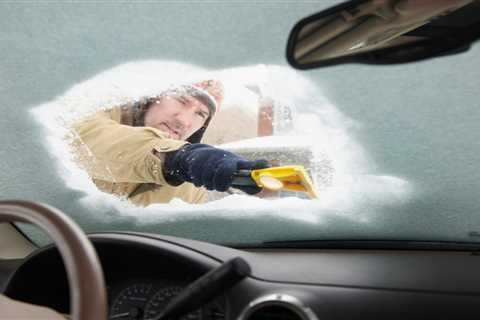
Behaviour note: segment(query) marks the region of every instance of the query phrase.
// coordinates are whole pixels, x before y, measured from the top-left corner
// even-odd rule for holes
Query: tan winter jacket
[[[162,153],[177,150],[184,145],[185,141],[170,139],[168,134],[151,127],[133,127],[131,107],[116,107],[105,111],[101,111],[73,125],[73,131],[74,137],[72,145],[76,161],[87,171],[98,188],[103,191],[128,198],[132,203],[143,206],[147,206],[154,203],[166,203],[176,197],[190,203],[201,203],[207,201],[207,191],[203,188],[197,188],[193,184],[186,182],[177,187],[171,186],[166,182],[162,173]]]

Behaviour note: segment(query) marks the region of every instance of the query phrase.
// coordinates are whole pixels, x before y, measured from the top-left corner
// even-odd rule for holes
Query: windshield
[[[1,131],[1,199],[23,199],[47,203],[69,214],[87,232],[118,231],[150,232],[237,246],[261,246],[268,242],[310,240],[397,240],[475,242],[480,240],[479,192],[480,114],[478,99],[480,47],[477,43],[467,53],[402,65],[380,66],[350,64],[305,72],[292,69],[284,58],[288,33],[297,20],[338,3],[334,1],[268,1],[258,3],[185,1],[156,3],[4,3],[0,4],[1,27],[0,96],[3,113]],[[219,190],[229,178],[216,180],[232,162],[236,169],[264,169],[263,160],[270,166],[301,165],[319,197],[315,198],[304,190],[264,190],[253,195],[238,187]],[[198,153],[199,147],[187,149],[191,157],[165,156],[185,147],[187,142],[193,145],[200,143],[228,152],[230,162],[217,166],[210,153]],[[19,225],[40,246],[51,241],[33,227]],[[248,160],[244,168],[237,160]]]

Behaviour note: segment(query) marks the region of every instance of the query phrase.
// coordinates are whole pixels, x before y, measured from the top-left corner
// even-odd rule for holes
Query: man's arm
[[[72,145],[76,159],[89,174],[93,178],[114,182],[147,183],[154,183],[164,185],[166,182],[162,173],[164,153],[176,150],[187,143],[183,141],[169,139],[167,135],[159,130],[147,127],[134,127],[121,124],[113,119],[109,111],[100,112],[89,118],[73,125],[74,138]]]
[[[189,144],[184,141],[169,139],[165,133],[156,129],[148,127],[134,127],[120,124],[111,118],[109,112],[102,112],[74,126],[77,136],[77,153],[86,158],[80,161],[91,176],[98,179],[114,182],[151,183],[176,186],[184,182],[190,182],[199,187],[203,186],[209,190],[225,191],[231,186],[235,171],[243,169],[256,169],[269,167],[267,160],[250,161],[230,152],[204,144]],[[243,191],[252,194],[259,192],[260,188],[247,187]]]

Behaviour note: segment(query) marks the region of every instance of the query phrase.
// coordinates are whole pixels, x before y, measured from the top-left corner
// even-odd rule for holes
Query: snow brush
[[[232,187],[239,186],[256,186],[274,191],[286,190],[290,191],[303,192],[307,193],[310,198],[314,199],[318,198],[317,192],[313,183],[303,166],[297,165],[292,165],[290,166],[286,166],[272,167],[263,169],[251,170],[240,170],[235,173],[232,185]]]

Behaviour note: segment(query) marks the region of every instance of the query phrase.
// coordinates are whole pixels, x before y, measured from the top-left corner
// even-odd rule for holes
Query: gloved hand
[[[237,170],[246,170],[260,169],[269,167],[268,161],[263,159],[252,161],[247,160],[231,152],[204,144],[188,144],[180,149],[173,152],[166,153],[164,165],[164,175],[168,183],[173,185],[177,185],[185,181],[192,182],[196,187],[203,186],[209,190],[226,191],[231,185],[233,180],[234,174]],[[249,194],[254,194],[263,190],[259,187],[242,186],[237,188]]]

